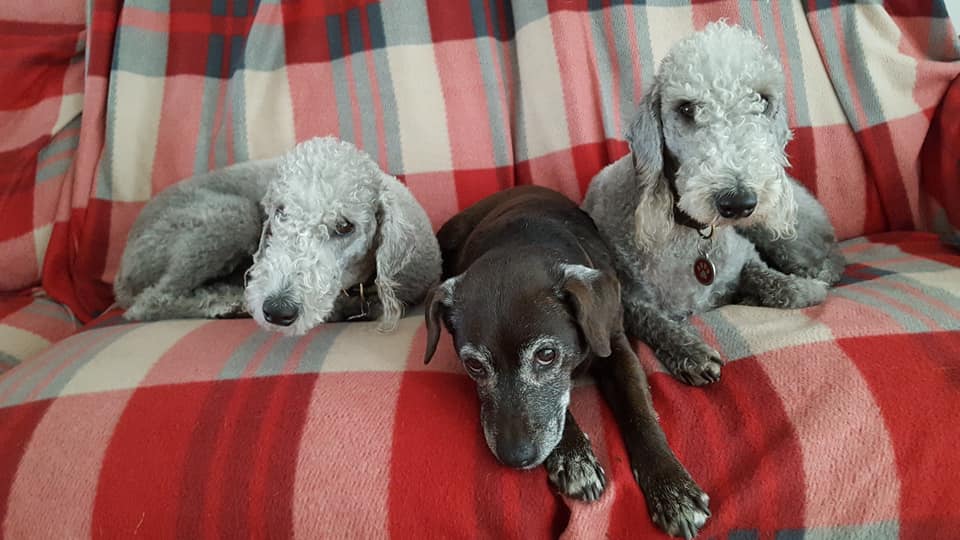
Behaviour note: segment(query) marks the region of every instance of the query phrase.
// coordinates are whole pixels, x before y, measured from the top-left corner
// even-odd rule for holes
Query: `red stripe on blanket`
[[[508,469],[497,462],[483,440],[475,387],[469,379],[461,375],[424,372],[405,372],[397,404],[392,454],[389,495],[389,535],[400,538],[416,538],[428,533],[433,537],[454,537],[465,531],[484,531],[494,538],[531,538],[556,537],[559,531],[551,530],[560,510],[557,500],[552,494],[543,467],[522,471]]]
[[[329,39],[326,18],[318,16],[307,16],[303,14],[306,6],[323,6],[326,2],[298,3],[282,2],[283,19],[284,51],[287,67],[297,64],[307,64],[317,62],[328,62],[330,57]],[[326,99],[331,99],[332,91],[327,90],[316,93]]]
[[[49,141],[50,137],[46,136],[26,143],[15,150],[0,152],[0,163],[4,164],[0,169],[0,214],[3,218],[0,228],[0,242],[24,235],[34,229],[34,203],[35,191],[36,157]],[[0,277],[0,283],[6,278]]]
[[[269,534],[292,535],[292,500],[298,444],[307,408],[295,405],[306,403],[316,376],[311,374],[140,388],[132,396],[116,428],[101,471],[92,530],[149,531],[151,535],[174,537],[199,537],[204,532],[264,536]],[[206,505],[204,495],[223,494],[222,505]]]
[[[86,71],[89,76],[109,78],[113,60],[114,44],[123,0],[93,0],[92,13],[92,20],[89,30]]]
[[[284,10],[284,21],[286,25],[292,22],[302,22],[309,19],[318,19],[322,21],[323,18],[330,15],[343,15],[348,9],[360,8],[363,12],[367,6],[379,3],[381,0],[339,0],[341,1],[317,2],[283,2]]]
[[[898,16],[931,18],[931,15],[935,13],[934,6],[939,4],[942,11],[942,2],[935,3],[931,0],[884,0],[882,3],[885,10],[891,15]]]
[[[510,188],[516,184],[513,167],[501,167],[493,169],[471,170],[455,170],[453,173],[457,194],[459,209],[462,210],[486,197],[504,189]]]
[[[816,141],[814,127],[795,127],[793,131],[794,137],[787,150],[790,166],[787,172],[802,183],[812,194],[817,195],[817,185],[816,178],[817,164],[815,147]]]
[[[897,160],[896,148],[893,142],[889,123],[885,123],[874,126],[867,127],[856,133],[867,163],[868,177],[873,179],[879,195],[885,223],[873,229],[867,228],[866,233],[878,232],[882,230],[912,230],[914,226],[907,195]],[[920,132],[919,137],[924,136]]]
[[[946,538],[955,536],[960,521],[960,452],[960,432],[956,428],[956,411],[960,410],[960,374],[955,359],[960,358],[960,342],[955,331],[925,334],[891,335],[838,340],[838,344],[859,368],[874,395],[882,413],[894,447],[901,485],[900,504],[901,538]]]
[[[232,383],[211,382],[202,384],[185,384],[137,389],[131,397],[118,423],[104,457],[92,519],[92,530],[143,530],[159,537],[198,537],[199,528],[195,525],[206,512],[201,503],[205,485],[203,476],[207,463],[196,459],[198,449],[204,451],[215,447],[216,433],[222,419],[223,396],[229,394]]]
[[[6,516],[10,492],[21,459],[28,446],[35,429],[40,422],[52,402],[48,400],[23,404],[13,407],[0,409],[0,466],[0,536],[2,536],[2,525]]]
[[[925,258],[955,267],[960,267],[960,251],[945,249],[942,241],[935,233],[902,232],[893,232],[874,235],[867,237],[872,242],[894,245],[906,254]]]
[[[431,41],[436,45],[441,42],[449,41],[474,40],[477,36],[471,14],[472,7],[469,2],[452,0],[426,0],[426,7],[428,15]]]
[[[5,86],[0,95],[0,110],[17,110],[26,109],[46,99],[58,97],[63,94],[64,76],[72,60],[77,54],[77,48],[84,29],[83,25],[25,23],[20,21],[0,21],[0,50],[5,51],[0,57],[0,78]]]
[[[923,145],[920,156],[921,186],[923,190],[930,194],[943,209],[954,227],[960,229],[960,180],[960,140],[960,78],[956,78],[951,84],[936,112]]]
[[[576,178],[580,189],[580,198],[573,197],[579,204],[586,193],[590,183],[594,176],[607,165],[617,160],[628,152],[628,144],[624,141],[608,139],[597,143],[580,145],[571,148],[574,164]]]

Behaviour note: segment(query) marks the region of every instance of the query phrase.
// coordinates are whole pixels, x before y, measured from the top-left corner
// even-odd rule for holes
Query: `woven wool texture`
[[[189,175],[236,162],[276,155],[314,135],[335,135],[356,143],[411,188],[436,225],[484,196],[513,185],[533,183],[552,187],[579,201],[594,173],[627,152],[622,132],[670,44],[720,17],[756,30],[785,64],[793,140],[788,147],[792,170],[825,204],[851,265],[824,305],[794,311],[728,306],[694,319],[700,334],[729,360],[720,383],[703,389],[685,386],[666,374],[645,345],[636,343],[668,441],[711,499],[712,517],[700,537],[714,539],[866,538],[949,539],[960,529],[960,432],[954,428],[960,400],[960,255],[930,232],[960,229],[960,48],[941,2],[527,1],[433,0],[324,2],[45,0],[0,9],[3,81],[0,110],[0,291],[0,380],[0,538],[383,538],[657,538],[612,416],[589,378],[578,382],[571,405],[610,480],[603,499],[587,506],[554,494],[542,468],[519,472],[498,465],[483,440],[474,390],[444,334],[435,361],[424,367],[422,306],[410,310],[395,334],[381,335],[368,323],[329,324],[297,339],[264,333],[250,319],[129,324],[107,307],[126,232],[149,197]]]

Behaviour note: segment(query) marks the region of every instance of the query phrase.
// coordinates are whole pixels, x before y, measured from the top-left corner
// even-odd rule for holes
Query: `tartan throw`
[[[797,312],[729,306],[696,319],[704,339],[731,360],[719,385],[694,390],[671,379],[642,344],[636,344],[669,442],[711,498],[712,517],[701,537],[723,539],[865,538],[950,539],[960,531],[960,435],[952,427],[960,402],[960,253],[933,235],[960,231],[960,47],[941,1],[850,2],[818,0],[787,2],[564,0],[453,0],[304,2],[236,0],[45,0],[0,7],[0,126],[0,292],[0,372],[0,393],[0,538],[258,537],[657,538],[612,417],[590,380],[580,381],[571,403],[611,481],[602,500],[589,506],[555,496],[542,469],[519,472],[498,465],[483,442],[474,390],[459,367],[446,335],[434,363],[422,366],[422,307],[411,311],[396,334],[382,336],[363,323],[328,325],[296,340],[263,333],[249,320],[125,324],[112,309],[112,282],[127,230],[149,197],[187,176],[235,162],[277,155],[310,136],[331,134],[353,141],[409,186],[436,225],[489,193],[518,184],[541,183],[579,201],[594,173],[626,152],[622,133],[659,60],[673,42],[722,16],[756,30],[780,56],[787,71],[792,171],[824,202],[852,264],[826,304]],[[49,298],[65,304],[86,326],[78,334],[72,317]]]
[[[0,377],[0,536],[7,538],[382,538],[660,538],[649,518],[611,414],[588,379],[574,389],[571,404],[610,479],[605,496],[592,506],[564,499],[552,493],[543,468],[520,472],[498,465],[483,440],[475,389],[458,364],[447,335],[431,365],[422,365],[425,329],[420,309],[403,319],[397,334],[378,334],[371,323],[331,324],[296,339],[263,333],[249,320],[122,324],[113,313]],[[952,539],[960,528],[960,432],[954,426],[960,403],[960,251],[946,251],[930,233],[891,233],[844,243],[851,265],[841,285],[823,305],[798,312],[728,306],[696,320],[702,335],[730,359],[720,383],[701,389],[688,387],[664,373],[645,345],[638,348],[669,443],[710,496],[713,516],[700,537],[707,539]]]

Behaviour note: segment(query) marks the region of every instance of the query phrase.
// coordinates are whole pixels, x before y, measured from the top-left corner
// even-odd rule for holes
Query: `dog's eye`
[[[336,234],[340,236],[344,236],[348,235],[354,231],[354,225],[349,221],[342,218],[338,220],[335,226],[335,230]]]
[[[676,109],[678,113],[687,119],[691,121],[695,119],[696,109],[696,105],[691,102],[682,102]]]
[[[468,357],[463,360],[463,363],[466,369],[472,376],[477,377],[483,377],[486,371],[483,363],[475,358]]]
[[[284,220],[286,216],[285,212],[285,208],[283,205],[279,205],[274,211],[274,215],[276,219],[280,221]]]
[[[544,347],[536,351],[535,356],[538,363],[545,366],[552,364],[558,357],[556,349],[549,347]]]
[[[772,106],[769,97],[763,94],[759,94],[759,98],[763,108],[762,114],[768,114],[770,111]]]

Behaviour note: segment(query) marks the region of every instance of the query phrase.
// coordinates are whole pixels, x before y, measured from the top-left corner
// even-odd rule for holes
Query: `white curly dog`
[[[263,328],[297,336],[322,323],[356,319],[381,320],[380,330],[394,329],[405,307],[421,302],[429,286],[440,278],[441,266],[439,248],[428,217],[409,190],[397,179],[383,172],[367,154],[350,143],[331,137],[308,139],[280,157],[241,163],[194,177],[164,190],[146,205],[130,231],[114,287],[117,301],[131,320],[252,316]]]
[[[787,309],[811,306],[823,302],[830,287],[838,282],[845,264],[824,209],[801,184],[787,174],[785,147],[792,136],[787,121],[783,71],[779,62],[751,31],[719,21],[675,44],[664,59],[626,135],[632,152],[600,172],[592,181],[583,204],[615,251],[622,284],[626,330],[649,345],[670,373],[688,384],[701,385],[720,379],[721,355],[705,343],[686,320],[690,316],[731,302]]]

